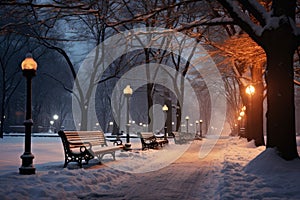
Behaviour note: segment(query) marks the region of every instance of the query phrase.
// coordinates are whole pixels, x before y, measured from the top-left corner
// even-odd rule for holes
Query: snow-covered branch
[[[182,23],[181,27],[180,27],[175,30],[180,31],[196,27],[204,25],[214,26],[217,25],[223,25],[234,24],[234,20],[232,18],[226,17],[220,17],[212,19],[208,19],[205,17],[203,17],[203,19],[192,21],[194,22],[188,23]]]
[[[0,4],[0,6],[16,6],[23,7],[42,8],[46,8],[65,9],[74,9],[89,10],[91,6],[91,4],[85,3],[77,3],[77,4],[73,2],[73,4],[67,3],[60,3],[56,2],[50,3],[34,3],[31,1],[26,2],[14,1],[1,1]]]
[[[262,27],[256,24],[251,20],[250,16],[243,12],[241,7],[238,3],[237,1],[227,0],[218,0],[218,2],[222,4],[224,8],[226,8],[229,13],[236,23],[246,32],[250,35],[252,39],[254,39],[257,43],[261,43],[260,40],[260,36],[262,31]]]
[[[261,26],[264,26],[267,22],[269,17],[269,13],[266,10],[258,1],[254,0],[246,0],[248,1],[242,0],[238,0],[240,4],[241,4],[257,19]]]

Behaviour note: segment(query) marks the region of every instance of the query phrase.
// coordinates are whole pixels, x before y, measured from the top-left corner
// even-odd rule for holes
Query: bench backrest
[[[61,137],[65,150],[67,151],[71,149],[80,147],[81,146],[85,144],[83,143],[89,143],[93,146],[99,145],[103,146],[107,146],[106,140],[103,132],[101,131],[59,131],[59,136]]]
[[[140,138],[144,139],[153,138],[154,136],[155,135],[151,132],[141,132],[139,133],[140,137]]]

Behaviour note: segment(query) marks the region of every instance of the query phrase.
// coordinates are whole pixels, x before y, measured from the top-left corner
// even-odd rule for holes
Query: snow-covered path
[[[132,175],[127,181],[127,188],[125,191],[119,190],[115,191],[115,195],[122,197],[125,199],[185,199],[189,200],[192,199],[218,199],[215,192],[218,186],[218,183],[214,172],[220,171],[220,163],[223,159],[224,148],[226,144],[226,140],[219,140],[219,142],[210,154],[205,159],[199,159],[198,156],[199,151],[202,141],[194,141],[186,152],[174,163],[160,170],[152,172]]]
[[[200,147],[204,141],[208,142],[212,139],[208,137],[201,141],[194,141],[181,157],[168,165],[153,171],[141,173],[136,173],[141,169],[148,169],[154,165],[147,165],[154,162],[156,167],[160,164],[170,160],[166,155],[174,155],[178,149],[185,149],[184,145],[176,145],[172,143],[158,150],[139,151],[136,147],[133,152],[120,152],[117,156],[117,161],[112,161],[110,157],[106,159],[103,165],[99,165],[95,160],[81,170],[74,164],[70,164],[67,169],[63,169],[63,158],[62,145],[59,138],[33,138],[33,152],[36,157],[34,162],[38,173],[29,176],[19,175],[17,170],[20,166],[20,158],[23,148],[23,138],[7,137],[0,141],[0,200],[9,199],[92,199],[154,199],[185,199],[190,200],[197,199],[281,199],[300,199],[300,159],[288,162],[278,157],[273,149],[265,150],[265,147],[254,147],[254,143],[249,143],[244,139],[240,139],[236,137],[221,137],[210,153],[202,159],[198,157]],[[300,151],[300,137],[297,137],[299,153]],[[135,145],[139,146],[140,142],[136,141]],[[118,170],[118,166],[126,171]],[[133,174],[128,171],[135,171]],[[168,153],[173,150],[173,154]]]

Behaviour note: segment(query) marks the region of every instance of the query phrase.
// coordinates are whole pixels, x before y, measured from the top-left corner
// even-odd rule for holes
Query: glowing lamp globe
[[[32,54],[31,53],[27,53],[29,54],[26,54],[26,58],[24,60],[21,64],[21,67],[23,71],[26,70],[31,70],[36,71],[37,69],[37,65],[36,61],[32,58]]]
[[[162,108],[162,110],[166,112],[167,110],[168,112],[168,108],[167,105],[164,105]]]

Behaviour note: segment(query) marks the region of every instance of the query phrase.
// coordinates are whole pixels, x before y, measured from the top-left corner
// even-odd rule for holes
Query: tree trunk
[[[270,42],[266,51],[267,57],[267,68],[266,79],[268,88],[267,89],[267,146],[272,148],[276,147],[280,156],[287,160],[291,160],[298,157],[296,140],[295,125],[295,108],[294,104],[293,61],[294,49],[291,45],[292,41],[285,39],[288,38],[286,34],[282,35],[278,34],[276,38],[280,38],[278,41],[271,37],[267,37],[274,43]],[[286,33],[284,30],[280,33]],[[276,35],[273,32],[272,36]]]
[[[255,93],[250,97],[252,110],[250,111],[251,113],[251,129],[253,138],[256,146],[260,146],[265,145],[264,139],[263,128],[263,98],[264,86],[262,80],[262,65],[258,63],[253,67],[252,72],[252,79],[253,85],[255,89]]]
[[[87,119],[88,115],[88,111],[87,108],[83,107],[81,109],[81,119],[80,130],[83,131],[87,131],[88,129],[88,117]]]
[[[153,106],[153,99],[152,92],[154,85],[155,84],[150,83],[148,84],[147,85],[147,94],[148,110],[148,126],[147,131],[152,132],[153,130],[153,119],[154,115]]]

